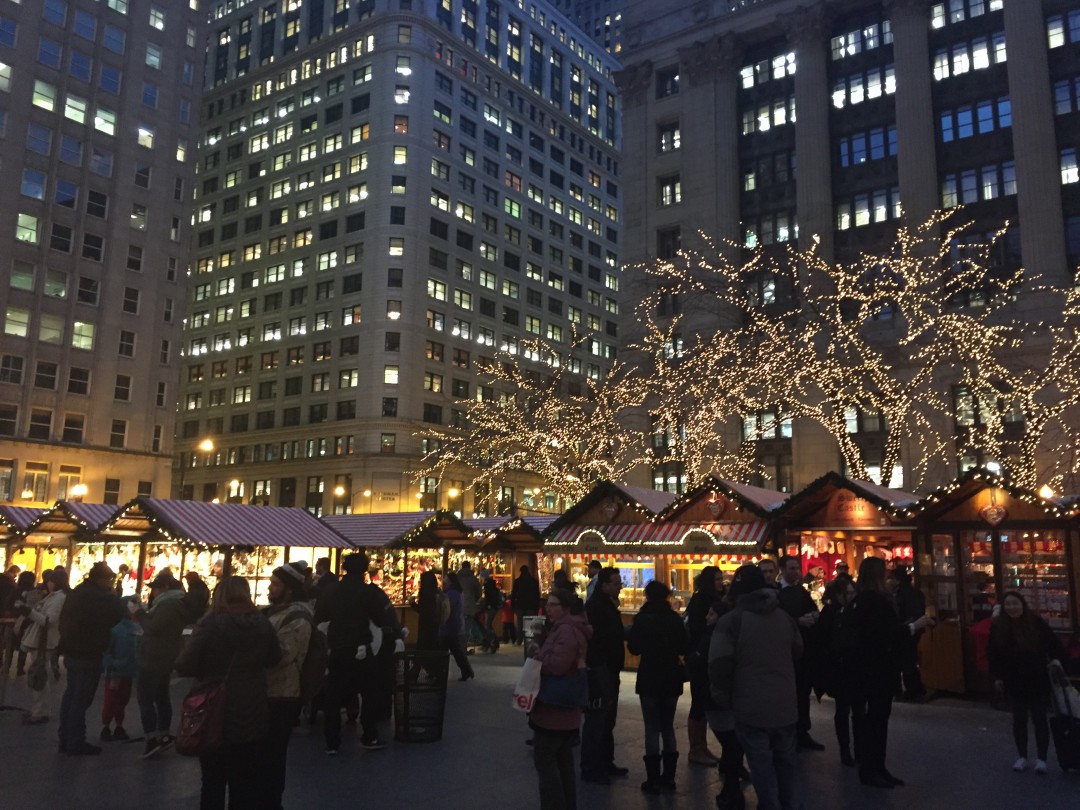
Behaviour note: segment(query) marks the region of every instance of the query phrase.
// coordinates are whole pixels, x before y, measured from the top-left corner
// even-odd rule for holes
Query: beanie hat
[[[298,594],[302,594],[305,585],[306,575],[306,564],[299,561],[287,563],[273,570],[272,574],[285,584],[289,588]]]
[[[764,575],[756,565],[746,564],[737,568],[732,582],[731,589],[733,596],[737,598],[741,596],[766,587]]]

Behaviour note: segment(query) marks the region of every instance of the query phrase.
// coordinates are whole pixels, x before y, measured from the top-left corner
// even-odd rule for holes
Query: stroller
[[[1050,726],[1060,766],[1065,771],[1073,770],[1080,771],[1080,693],[1070,682],[1061,664],[1055,660],[1049,664],[1049,674],[1051,683],[1053,715],[1050,719]]]

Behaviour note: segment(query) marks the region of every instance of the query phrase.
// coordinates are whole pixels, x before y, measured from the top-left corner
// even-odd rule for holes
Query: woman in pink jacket
[[[531,713],[529,723],[534,732],[534,761],[538,774],[541,810],[577,810],[574,756],[573,751],[579,740],[579,730],[582,718],[582,709],[548,705],[537,700]],[[592,629],[583,613],[580,599],[570,592],[556,589],[549,595],[546,605],[546,614],[552,625],[536,655],[542,666],[542,676],[564,676],[585,665],[586,652]]]

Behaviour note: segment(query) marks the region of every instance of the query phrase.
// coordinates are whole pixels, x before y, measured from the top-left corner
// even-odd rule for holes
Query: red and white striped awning
[[[668,523],[662,522],[654,525],[652,532],[642,545],[678,548],[690,541],[706,538],[717,548],[747,549],[759,548],[768,536],[768,523],[763,521],[750,522],[694,524]]]
[[[604,545],[618,545],[639,544],[647,540],[656,531],[656,525],[650,522],[646,523],[612,524],[589,526],[591,525],[570,525],[562,527],[552,536],[545,541],[545,546],[575,546],[582,542]]]

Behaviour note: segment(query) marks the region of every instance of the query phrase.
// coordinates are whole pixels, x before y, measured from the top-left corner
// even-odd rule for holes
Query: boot
[[[712,754],[707,747],[707,724],[705,720],[689,719],[687,729],[688,733],[689,747],[688,761],[692,764],[714,767],[718,764],[719,758]]]
[[[659,782],[662,789],[674,791],[676,787],[675,779],[677,767],[677,763],[679,756],[678,752],[664,752],[662,755],[662,771]]]
[[[661,791],[660,780],[661,758],[659,755],[644,755],[643,760],[645,765],[647,777],[645,781],[641,784],[641,790],[648,794],[659,794]]]

